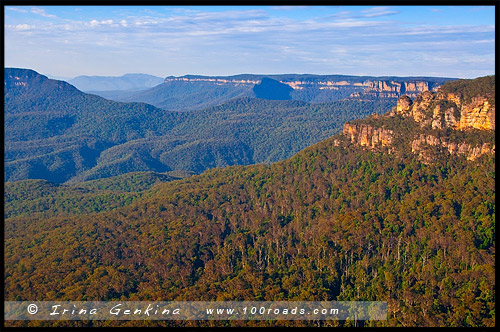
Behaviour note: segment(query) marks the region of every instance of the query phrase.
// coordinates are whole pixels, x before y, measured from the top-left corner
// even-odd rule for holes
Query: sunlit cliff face
[[[441,130],[447,128],[455,130],[468,130],[472,129],[495,130],[495,106],[484,96],[475,96],[470,101],[466,101],[460,96],[450,93],[423,91],[413,101],[406,95],[399,98],[396,105],[391,112],[379,118],[388,118],[398,115],[411,118],[422,128]],[[426,163],[432,163],[432,158],[425,147],[437,147],[455,155],[463,155],[468,160],[474,160],[485,154],[491,154],[495,152],[495,145],[490,143],[474,144],[470,142],[459,142],[453,141],[447,136],[441,136],[431,133],[419,133],[413,137],[408,137],[412,152],[417,155],[418,159]],[[380,127],[365,123],[345,123],[342,134],[352,143],[368,149],[375,149],[388,147],[387,152],[391,153],[399,147],[393,145],[395,134],[406,135],[406,133],[396,133],[392,130],[384,127],[384,124]]]
[[[471,101],[467,102],[458,96],[452,93],[445,94],[441,92],[433,93],[429,91],[425,91],[418,96],[413,103],[406,95],[398,99],[397,106],[393,109],[393,113],[411,117],[423,126],[430,124],[436,129],[450,128],[460,130],[464,130],[470,128],[485,130],[495,130],[495,108],[485,96],[474,96]]]

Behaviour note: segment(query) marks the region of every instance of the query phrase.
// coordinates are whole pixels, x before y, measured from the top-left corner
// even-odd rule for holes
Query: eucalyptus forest
[[[6,82],[5,109],[4,288],[6,301],[113,301],[385,301],[389,304],[386,321],[28,321],[8,321],[9,326],[236,326],[491,327],[495,326],[495,76],[449,81],[434,92],[427,91],[414,98],[355,100],[315,103],[293,100],[270,100],[245,96],[197,111],[184,112],[168,111],[143,103],[121,103],[86,94],[63,82],[48,80],[33,72],[6,72],[6,80],[25,75],[29,86]]]

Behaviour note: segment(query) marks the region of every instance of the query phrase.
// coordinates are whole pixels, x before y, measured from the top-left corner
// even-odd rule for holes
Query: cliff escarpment
[[[271,76],[259,77],[260,76],[243,78],[238,76],[234,77],[200,77],[196,76],[172,77],[167,77],[164,82],[167,83],[174,82],[197,83],[203,82],[208,84],[221,85],[244,86],[252,87],[261,83],[262,79],[271,78],[289,86],[295,90],[302,90],[312,88],[322,90],[338,90],[349,87],[354,87],[361,91],[352,94],[352,97],[359,97],[363,96],[396,98],[404,94],[414,97],[419,93],[428,90],[436,90],[444,82],[425,79],[410,79],[400,78],[400,81],[388,80],[382,80],[375,78],[365,78],[361,77],[354,79],[346,79],[344,78],[332,79],[326,76],[325,77],[310,79],[296,79],[288,77],[279,77],[279,75],[269,75]]]
[[[363,120],[354,121],[344,125],[343,135],[349,142],[368,149],[386,149],[388,153],[404,149],[412,152],[422,161],[429,163],[439,155],[445,153],[464,156],[468,160],[475,160],[485,154],[491,154],[495,152],[494,134],[495,128],[495,101],[494,92],[495,86],[494,75],[473,80],[463,80],[447,83],[435,92],[427,90],[418,94],[413,101],[407,94],[399,98],[395,107],[389,112],[382,116],[375,115]]]
[[[346,98],[368,100],[384,98],[397,98],[405,94],[415,98],[418,93],[428,90],[435,90],[449,79],[442,78],[392,77],[349,76],[339,75],[301,75],[289,74],[287,75],[242,75],[214,77],[190,75],[179,77],[170,76],[165,79],[166,84],[184,83],[212,85],[210,86],[249,88],[260,85],[262,80],[269,79],[275,80],[282,84],[287,85],[294,90],[293,99],[312,102],[329,100],[337,100]]]
[[[350,96],[353,98],[397,98],[403,95],[406,95],[410,97],[416,97],[419,93],[430,90],[435,91],[438,89],[441,84],[425,80],[416,80],[399,82],[395,81],[376,80],[374,81],[369,81],[366,88],[363,91],[354,93]]]
[[[345,123],[343,130],[343,135],[347,137],[351,142],[363,147],[366,147],[370,149],[375,149],[378,147],[384,147],[391,146],[393,142],[394,130],[388,129],[381,127],[376,127],[368,124],[360,123]]]
[[[429,91],[425,91],[417,96],[413,102],[406,96],[399,98],[396,106],[393,110],[391,114],[399,114],[405,117],[411,117],[423,127],[430,126],[434,129],[438,129],[449,128],[459,130],[464,130],[472,128],[484,130],[495,130],[495,106],[491,99],[485,95],[477,95],[470,98],[470,100],[466,100],[462,94],[450,93],[440,91],[433,93]]]

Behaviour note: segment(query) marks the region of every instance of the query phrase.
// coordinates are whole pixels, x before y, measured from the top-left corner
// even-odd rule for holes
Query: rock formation
[[[402,82],[377,80],[366,82],[367,88],[360,92],[353,93],[351,97],[361,98],[365,97],[376,98],[397,98],[403,95],[406,95],[410,97],[416,97],[419,93],[430,90],[438,90],[439,84],[423,80],[406,81]]]
[[[398,99],[396,107],[393,108],[391,115],[399,114],[406,117],[411,117],[423,127],[430,125],[436,129],[450,128],[459,130],[463,130],[471,128],[486,130],[495,130],[495,106],[491,104],[487,97],[483,96],[476,96],[469,102],[453,93],[446,94],[441,92],[433,93],[429,91],[424,91],[418,95],[413,103],[408,96],[403,96]]]
[[[398,98],[396,106],[385,115],[381,116],[374,115],[365,121],[356,121],[344,124],[343,135],[348,141],[364,148],[373,149],[385,147],[389,153],[404,146],[393,146],[397,136],[402,139],[397,142],[408,142],[410,150],[423,162],[430,163],[436,151],[446,151],[450,154],[463,156],[468,160],[473,161],[485,154],[495,153],[495,146],[493,141],[481,141],[481,139],[468,139],[476,135],[474,130],[487,131],[493,132],[487,137],[493,137],[495,128],[494,81],[493,77],[492,93],[485,95],[474,95],[466,99],[462,93],[454,92],[447,92],[440,90],[433,92],[427,90],[419,93],[413,101],[409,96],[405,95]],[[413,120],[417,129],[407,132],[393,128],[390,119],[397,116]],[[376,87],[381,90],[393,91],[391,87],[384,83],[379,83]],[[450,135],[450,130],[464,132],[460,135]]]
[[[393,141],[393,131],[388,129],[382,128],[377,128],[370,125],[364,124],[355,124],[345,123],[343,130],[343,134],[350,139],[351,142],[361,146],[364,146],[373,149],[380,147],[390,146]]]

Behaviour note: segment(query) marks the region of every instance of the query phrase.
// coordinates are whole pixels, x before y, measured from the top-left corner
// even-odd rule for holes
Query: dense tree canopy
[[[471,144],[494,143],[494,131],[429,129],[420,127],[411,117],[379,116],[355,122],[394,130],[393,146],[368,149],[352,142],[347,135],[338,134],[299,152],[291,158],[269,165],[234,166],[209,170],[202,174],[171,181],[157,174],[139,174],[69,186],[34,180],[6,185],[5,197],[5,300],[87,300],[230,301],[249,300],[264,301],[287,300],[318,301],[388,301],[388,320],[356,322],[360,326],[491,327],[495,325],[495,153],[487,153],[473,160],[437,147],[432,152],[432,162],[420,162],[411,148],[412,139],[423,131]],[[40,322],[7,322],[17,326],[146,326],[354,326],[352,321],[174,321]],[[134,182],[141,191],[134,191]]]
[[[291,159],[268,166],[238,166],[208,171],[202,175],[155,186],[148,193],[118,209],[89,215],[69,215],[56,210],[51,219],[20,215],[6,219],[6,299],[141,300],[379,300],[389,302],[389,316],[387,321],[365,323],[370,326],[492,326],[494,322],[494,229],[495,217],[494,156],[485,156],[475,162],[467,162],[464,157],[443,155],[432,165],[421,164],[409,153],[394,155],[366,151],[348,144],[335,147],[332,138],[300,153]],[[114,200],[100,196],[111,206]],[[341,322],[325,322],[336,326]],[[57,203],[48,208],[57,209]]]

